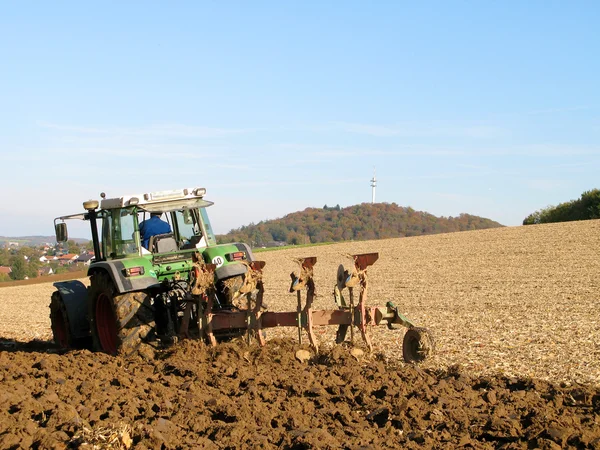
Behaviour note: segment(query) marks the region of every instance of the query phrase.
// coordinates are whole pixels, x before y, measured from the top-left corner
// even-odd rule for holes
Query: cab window
[[[110,258],[115,258],[135,254],[139,254],[139,232],[137,232],[137,216],[133,208],[124,208],[108,211],[103,220],[103,229],[102,233],[105,250],[105,254]]]
[[[197,236],[201,235],[201,233],[198,226],[195,222],[192,211],[188,210],[181,211],[175,211],[175,220],[177,228],[177,232],[179,241],[185,245],[191,241],[193,236]]]
[[[208,215],[205,208],[203,207],[198,209],[199,210],[206,234],[206,241],[209,246],[216,245],[216,238],[213,232]]]

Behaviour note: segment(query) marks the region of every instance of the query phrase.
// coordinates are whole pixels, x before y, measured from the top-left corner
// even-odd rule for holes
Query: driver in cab
[[[150,238],[153,236],[172,232],[171,226],[160,218],[162,214],[160,213],[151,213],[150,218],[140,223],[139,227],[142,244],[143,247],[149,250],[148,247]]]

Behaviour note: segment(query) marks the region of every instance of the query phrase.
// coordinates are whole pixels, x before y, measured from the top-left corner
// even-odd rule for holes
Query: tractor
[[[201,338],[211,345],[236,337],[255,338],[261,345],[265,344],[265,328],[285,326],[298,328],[299,343],[306,334],[312,348],[319,351],[313,329],[317,326],[338,325],[336,343],[345,342],[348,329],[353,342],[356,327],[367,347],[372,349],[367,326],[400,324],[408,328],[403,341],[403,355],[406,362],[419,362],[429,356],[434,348],[433,339],[427,329],[415,327],[390,301],[385,307],[367,307],[367,269],[379,258],[377,253],[352,255],[353,267],[347,270],[341,264],[338,270],[332,295],[337,308],[332,310],[312,310],[315,293],[313,268],[317,261],[316,257],[297,259],[299,270],[291,274],[290,292],[297,294],[296,312],[269,312],[263,302],[264,288],[262,278],[265,262],[255,260],[251,248],[245,243],[217,244],[206,210],[213,203],[204,199],[206,188],[187,188],[111,198],[102,193],[100,202],[92,199],[83,203],[85,212],[56,218],[54,222],[57,243],[68,241],[67,219],[90,221],[94,257],[88,269],[89,287],[77,280],[53,283],[57,290],[51,295],[50,316],[54,341],[62,348],[89,348],[114,355],[133,356],[145,342],[161,347],[171,345],[181,338]],[[152,215],[160,215],[167,219],[171,232],[142,237],[145,221]]]

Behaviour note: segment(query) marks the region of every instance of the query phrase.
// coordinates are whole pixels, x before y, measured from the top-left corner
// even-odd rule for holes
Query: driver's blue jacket
[[[142,244],[142,246],[148,249],[149,239],[153,236],[160,234],[169,233],[172,231],[170,225],[162,220],[158,216],[154,216],[140,223],[139,227]]]

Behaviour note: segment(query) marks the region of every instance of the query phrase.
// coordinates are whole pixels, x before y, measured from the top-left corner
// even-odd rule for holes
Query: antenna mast
[[[372,179],[370,180],[372,189],[372,204],[376,203],[375,202],[375,196],[377,183],[376,174],[376,170],[374,166],[374,174]]]

